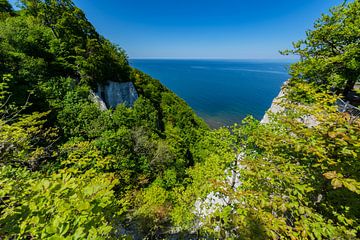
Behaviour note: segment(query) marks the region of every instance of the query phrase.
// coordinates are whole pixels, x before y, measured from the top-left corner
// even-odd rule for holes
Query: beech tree
[[[306,39],[293,43],[294,50],[288,50],[281,52],[284,54],[294,54],[300,56],[300,61],[292,65],[291,69],[292,81],[304,81],[314,83],[315,86],[321,89],[328,89],[346,96],[353,88],[356,81],[359,81],[360,75],[360,0],[355,0],[354,2],[348,3],[344,2],[342,5],[332,8],[328,14],[323,14],[315,23],[313,29],[306,32]]]

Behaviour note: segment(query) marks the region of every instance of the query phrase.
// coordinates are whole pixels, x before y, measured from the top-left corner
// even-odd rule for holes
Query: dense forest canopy
[[[360,1],[345,3],[320,18],[304,40],[294,44],[294,50],[285,52],[300,54],[301,60],[290,68],[291,78],[284,87],[285,97],[278,101],[283,110],[276,113],[269,113],[271,121],[263,125],[250,116],[232,127],[212,130],[196,115],[186,103],[156,80],[130,66],[125,51],[99,34],[80,9],[71,0],[21,0],[17,11],[5,0],[0,1],[0,239],[117,239],[121,238],[150,239],[178,238],[183,239],[205,238],[210,239],[355,239],[360,237],[360,121],[347,113],[339,113],[335,104],[337,98],[350,92],[359,78],[360,55],[359,32]],[[117,82],[131,81],[140,96],[131,108],[121,103],[114,109],[101,111],[89,96],[91,89],[110,80]]]

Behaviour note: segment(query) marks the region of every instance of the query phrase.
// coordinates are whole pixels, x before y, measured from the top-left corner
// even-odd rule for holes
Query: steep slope
[[[153,78],[129,66],[125,52],[98,34],[79,9],[69,0],[23,0],[21,9],[15,12],[7,1],[0,0],[0,172],[0,239],[117,239],[124,238],[149,239],[358,239],[360,232],[360,121],[338,112],[335,103],[338,96],[334,92],[343,92],[351,86],[359,72],[359,40],[360,1],[346,2],[317,21],[314,32],[308,32],[306,40],[295,46],[296,53],[302,54],[302,59],[291,67],[291,78],[284,92],[286,101],[275,101],[280,108],[268,124],[261,124],[250,116],[232,127],[210,131],[201,119],[196,116],[186,103]],[[117,83],[132,82],[139,96],[131,107],[121,104],[107,110],[99,108],[90,95],[99,85],[104,87],[109,80]],[[317,124],[311,127],[300,120],[304,116],[313,116]]]
[[[0,196],[3,201],[0,205],[0,237],[40,238],[68,236],[87,237],[104,237],[115,236],[120,228],[114,227],[126,218],[133,218],[135,205],[142,197],[140,190],[154,184],[165,189],[171,189],[182,184],[187,175],[186,169],[195,163],[193,146],[208,128],[186,103],[156,80],[129,66],[125,52],[98,34],[94,28],[87,20],[83,12],[68,0],[57,1],[23,0],[19,11],[14,11],[7,1],[0,1],[0,74],[2,81],[0,86],[1,114],[0,179],[1,185]],[[124,103],[103,111],[91,99],[90,92],[106,86],[108,82],[132,82],[139,96],[129,107]],[[160,217],[160,222],[168,222],[168,218]]]

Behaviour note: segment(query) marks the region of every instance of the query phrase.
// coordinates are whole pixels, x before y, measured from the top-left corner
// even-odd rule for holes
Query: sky
[[[341,4],[344,0],[210,0],[74,0],[75,4],[83,10],[88,18],[100,33],[114,43],[125,49],[130,58],[214,58],[237,59],[275,59],[282,58],[278,51],[291,48],[291,43],[305,37],[305,31],[313,26],[314,21],[323,13],[327,12],[330,7]]]

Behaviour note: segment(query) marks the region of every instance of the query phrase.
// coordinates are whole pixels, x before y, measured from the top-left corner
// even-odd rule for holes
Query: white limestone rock
[[[285,87],[287,83],[287,80],[283,85],[277,97],[275,97],[269,109],[267,110],[262,119],[260,122],[261,124],[265,124],[270,122],[269,113],[278,113],[285,110],[285,108],[280,106],[280,102],[284,100],[285,92]],[[319,123],[314,116],[310,115],[305,115],[297,119],[299,122],[304,123],[307,127],[311,128],[317,126]]]
[[[107,107],[110,108],[114,108],[119,104],[125,103],[126,106],[132,107],[135,101],[137,100],[138,96],[137,92],[132,82],[120,82],[108,81],[104,84],[98,84],[97,90],[95,93],[96,96],[101,99],[105,102]]]
[[[91,101],[93,101],[96,105],[97,103],[97,105],[101,111],[103,111],[107,110],[107,108],[106,104],[94,91],[90,90],[90,97]]]
[[[284,96],[284,92],[283,87],[282,87],[277,97],[274,98],[270,107],[264,115],[260,123],[263,124],[269,123],[270,120],[269,117],[268,113],[270,112],[272,113],[276,113],[280,112],[284,110],[284,108],[279,105],[279,104]]]

